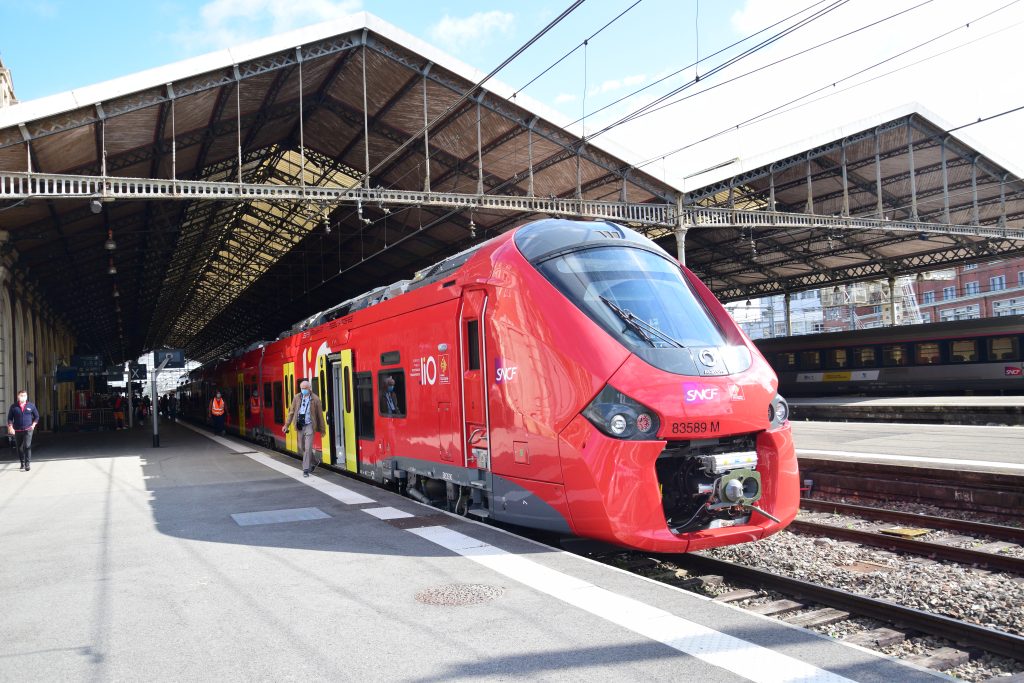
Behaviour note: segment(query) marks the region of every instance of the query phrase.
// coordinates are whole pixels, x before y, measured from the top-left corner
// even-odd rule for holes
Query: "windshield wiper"
[[[678,348],[687,348],[682,343],[653,326],[626,309],[619,306],[603,296],[598,297],[621,318],[632,329],[642,338],[653,346],[655,346],[654,340],[651,336],[652,333],[664,341]]]

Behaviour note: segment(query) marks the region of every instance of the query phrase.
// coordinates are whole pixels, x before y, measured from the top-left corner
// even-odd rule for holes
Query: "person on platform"
[[[286,435],[290,426],[294,424],[299,440],[298,447],[303,456],[303,476],[308,477],[321,462],[319,456],[314,460],[313,444],[315,431],[324,434],[326,430],[326,425],[322,405],[319,398],[311,393],[309,380],[303,380],[300,384],[300,393],[294,396],[283,430]]]
[[[27,389],[18,391],[17,402],[9,407],[7,419],[8,429],[8,435],[14,437],[21,464],[21,470],[30,472],[31,448],[34,431],[40,419],[39,413],[35,405],[28,401]]]
[[[116,430],[121,430],[125,429],[125,413],[126,401],[124,395],[120,393],[118,393],[114,401],[113,408],[113,412]]]
[[[177,414],[178,402],[176,394],[172,393],[167,397],[167,412],[170,422],[175,422]]]
[[[213,430],[215,434],[222,435],[225,431],[225,424],[226,408],[224,400],[219,389],[211,401],[209,409],[209,413]]]

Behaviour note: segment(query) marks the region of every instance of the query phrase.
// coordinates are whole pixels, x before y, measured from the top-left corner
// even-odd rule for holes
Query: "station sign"
[[[159,367],[166,358],[167,362],[163,369],[185,369],[185,358],[183,349],[170,349],[166,348],[154,351],[154,366]]]
[[[130,379],[133,381],[146,380],[148,373],[148,366],[144,364],[131,363],[129,366]]]
[[[98,355],[73,355],[71,365],[76,367],[84,373],[100,373],[104,371],[104,366],[102,356]]]
[[[113,367],[109,367],[105,369],[103,375],[106,380],[111,381],[124,381],[125,377],[125,371],[123,367],[117,366]]]
[[[57,368],[55,378],[55,383],[75,382],[77,378],[78,370],[76,367],[71,367],[66,366]]]

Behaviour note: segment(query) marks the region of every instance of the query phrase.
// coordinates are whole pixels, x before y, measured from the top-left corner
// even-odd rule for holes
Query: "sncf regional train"
[[[900,393],[921,394],[977,392],[988,393],[1024,393],[1024,315],[989,318],[759,340],[757,345],[778,374],[782,388],[787,395],[818,396],[833,394],[887,394]]]
[[[511,231],[417,273],[416,278],[370,292],[309,318],[277,341],[253,346],[194,372],[182,392],[182,406],[202,420],[213,391],[221,389],[228,402],[228,430],[296,454],[295,432],[281,433],[286,410],[302,378],[310,378],[327,411],[328,434],[315,442],[325,461],[356,475],[391,486],[417,500],[480,518],[591,538],[650,551],[683,552],[759,539],[786,526],[798,508],[797,468],[785,400],[777,394],[777,376],[707,288],[667,253],[640,234],[612,223],[542,220]]]

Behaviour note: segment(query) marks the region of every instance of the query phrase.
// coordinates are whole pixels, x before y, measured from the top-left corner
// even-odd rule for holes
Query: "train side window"
[[[352,401],[351,390],[351,381],[350,368],[346,366],[343,371],[344,373],[343,383],[344,397],[344,411],[349,412],[354,409]]]
[[[797,365],[797,354],[794,352],[780,352],[776,357],[779,370],[780,369],[795,369]]]
[[[998,361],[1016,361],[1021,359],[1018,339],[1015,337],[996,337],[988,340],[988,356],[989,360]]]
[[[978,360],[977,345],[977,340],[971,339],[969,340],[955,340],[950,343],[950,361],[953,363],[974,362]]]
[[[936,342],[915,343],[915,364],[920,365],[940,364],[940,355],[939,344]]]
[[[804,351],[800,353],[800,368],[806,370],[813,370],[821,368],[821,353],[818,351]]]
[[[406,416],[406,401],[404,372],[399,371],[378,372],[378,384],[380,416],[391,418],[401,418]],[[392,380],[394,384],[394,390],[389,392],[388,387]]]
[[[833,369],[845,369],[849,367],[849,361],[847,349],[833,349],[829,351],[828,350],[826,359],[828,368]]]
[[[282,382],[278,381],[273,383],[273,392],[276,399],[273,404],[274,410],[274,419],[276,423],[284,424],[284,400],[283,391],[284,391]]]
[[[468,353],[468,370],[480,370],[479,337],[479,320],[471,320],[467,322],[467,338],[466,342]]]
[[[877,359],[875,347],[855,347],[853,350],[853,367],[860,368],[873,367],[877,367]]]
[[[371,372],[356,373],[356,413],[357,437],[362,440],[374,440],[374,416],[373,383],[372,373]]]
[[[274,406],[272,386],[271,382],[267,382],[263,384],[264,390],[264,406],[268,408]]]
[[[884,345],[882,348],[882,359],[883,365],[888,367],[895,366],[903,366],[908,365],[908,355],[905,345]]]

